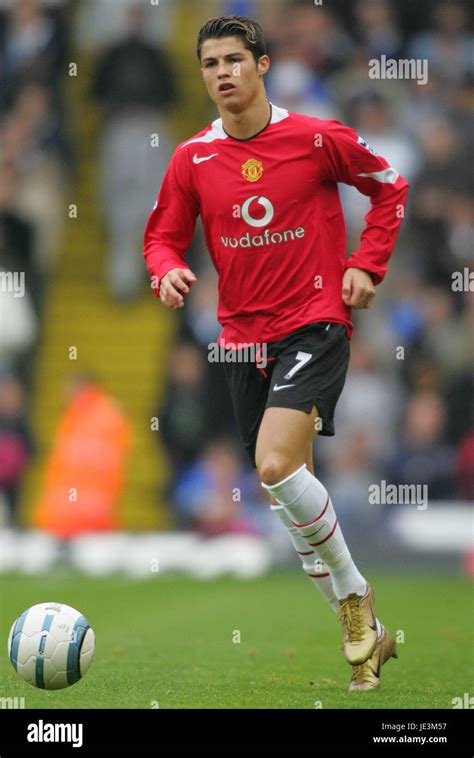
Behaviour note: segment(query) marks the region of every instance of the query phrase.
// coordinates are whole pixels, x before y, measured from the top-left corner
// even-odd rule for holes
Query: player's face
[[[257,95],[262,87],[263,75],[269,69],[269,56],[262,56],[257,64],[251,52],[245,48],[241,39],[237,37],[227,37],[220,39],[210,39],[205,41],[201,49],[201,71],[209,96],[218,107],[233,111],[243,110]]]

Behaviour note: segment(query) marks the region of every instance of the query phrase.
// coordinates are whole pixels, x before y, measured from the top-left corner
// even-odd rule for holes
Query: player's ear
[[[263,55],[258,59],[257,66],[258,74],[260,75],[264,75],[268,72],[270,65],[270,59],[268,55]]]

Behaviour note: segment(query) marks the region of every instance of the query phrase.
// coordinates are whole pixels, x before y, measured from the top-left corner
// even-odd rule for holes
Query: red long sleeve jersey
[[[342,322],[352,336],[351,310],[342,301],[342,281],[345,268],[357,267],[370,273],[377,284],[383,279],[403,215],[408,183],[352,129],[335,120],[324,120],[289,112],[272,104],[272,115],[266,128],[246,141],[227,136],[220,119],[178,146],[171,160],[145,231],[144,254],[148,270],[153,279],[155,296],[159,296],[159,280],[174,267],[187,268],[185,253],[192,239],[197,216],[201,214],[207,246],[218,275],[219,302],[217,315],[222,328],[218,344],[261,343],[279,340],[304,325],[319,320]],[[358,250],[346,260],[345,225],[337,186],[338,182],[350,184],[372,199]]]

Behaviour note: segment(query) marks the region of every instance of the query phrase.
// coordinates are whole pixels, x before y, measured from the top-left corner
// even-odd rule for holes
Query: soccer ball
[[[78,611],[66,604],[50,602],[35,605],[24,611],[12,625],[8,640],[8,652],[11,663],[19,675],[28,683],[39,688],[52,690],[65,688],[77,682],[87,671],[93,658],[95,647],[95,636],[85,617]]]

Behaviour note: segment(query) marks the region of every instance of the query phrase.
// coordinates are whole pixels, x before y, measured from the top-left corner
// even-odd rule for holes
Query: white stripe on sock
[[[294,472],[281,481],[273,485],[261,485],[283,505],[287,514],[310,548],[314,550],[317,556],[327,564],[330,573],[335,594],[340,600],[353,592],[364,595],[366,590],[366,581],[355,566],[341,531],[333,506],[326,489],[318,479],[307,470],[305,463]]]
[[[294,547],[301,560],[303,569],[314,585],[330,605],[337,614],[340,608],[339,601],[334,593],[331,576],[326,565],[317,557],[313,549],[309,547],[305,540],[294,525],[284,509],[284,505],[271,505],[271,510],[277,515],[287,531]]]

